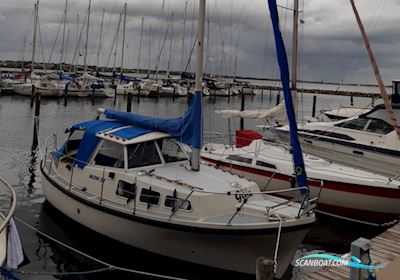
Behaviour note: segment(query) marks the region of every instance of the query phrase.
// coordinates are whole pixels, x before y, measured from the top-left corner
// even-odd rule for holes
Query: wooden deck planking
[[[377,265],[387,265],[400,257],[400,224],[397,224],[379,235],[371,239],[370,248],[370,253],[372,264]],[[326,267],[319,270],[311,273],[305,276],[304,279],[309,280],[326,280],[341,279],[345,280],[349,279],[350,267]]]

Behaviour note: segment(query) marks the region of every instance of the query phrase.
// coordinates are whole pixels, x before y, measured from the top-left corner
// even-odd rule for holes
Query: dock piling
[[[69,87],[68,82],[65,86],[64,93],[64,105],[66,108],[67,104],[68,90],[68,85]]]
[[[280,102],[280,92],[279,90],[276,98],[276,107]]]
[[[132,92],[128,92],[127,105],[127,112],[131,112],[132,98]]]
[[[264,257],[259,257],[256,262],[256,280],[272,280],[274,277],[274,262]]]
[[[92,105],[94,105],[95,104],[94,99],[95,93],[95,89],[94,85],[92,85],[92,89],[91,100]]]
[[[244,96],[243,92],[242,90],[241,97],[241,107],[240,111],[244,111],[245,107],[245,94]],[[244,119],[242,116],[240,119],[240,130],[244,130]]]
[[[35,97],[35,117],[38,117],[40,114],[40,100],[41,94],[40,92],[36,92]]]
[[[352,242],[351,245],[351,255],[360,259],[362,264],[369,264],[370,262],[369,252],[370,246],[371,241],[367,239],[363,238],[358,238],[358,239]],[[350,280],[363,280],[368,279],[368,270],[351,267],[350,270]]]
[[[141,87],[142,86],[138,85],[137,94],[137,104],[140,104],[140,99],[141,91]]]
[[[117,92],[117,85],[113,85],[114,93],[114,108],[116,106]]]
[[[35,87],[32,83],[31,92],[31,100],[30,107],[33,108],[34,102],[35,91]]]
[[[316,112],[316,103],[317,97],[315,94],[313,97],[312,113],[312,117],[315,118]]]
[[[353,95],[350,95],[350,105],[353,106],[354,106],[354,100]]]

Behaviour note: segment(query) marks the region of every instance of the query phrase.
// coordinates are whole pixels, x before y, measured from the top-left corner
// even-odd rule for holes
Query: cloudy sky
[[[302,22],[299,35],[299,79],[309,80],[354,83],[375,83],[368,57],[361,38],[349,0],[300,0]],[[266,0],[208,0],[207,5],[206,42],[206,68],[208,72],[230,74],[234,73],[236,64],[237,75],[273,78],[277,78],[277,69],[269,14]],[[150,56],[150,66],[154,69],[161,52],[159,68],[166,69],[169,61],[171,70],[183,70],[188,63],[190,50],[196,35],[196,17],[198,0],[127,0],[127,15],[124,66],[136,68],[140,52],[140,68],[147,68]],[[400,26],[400,0],[355,0],[363,21],[384,80],[387,85],[392,79],[400,78]],[[117,34],[119,20],[125,0],[92,0],[90,23],[88,62],[93,65],[97,64],[102,13],[104,7],[105,12],[100,53],[99,64],[119,67],[121,63],[122,33],[123,19]],[[13,60],[22,59],[25,39],[25,58],[30,61],[32,50],[32,22],[33,0],[0,0],[0,60]],[[60,24],[63,18],[65,0],[41,0],[39,12],[40,33],[36,57],[40,61],[48,61],[51,53],[51,62],[60,62],[63,28]],[[89,0],[68,0],[67,21],[65,36],[66,45],[65,60],[70,63],[75,55],[75,60],[82,64],[84,49],[86,31],[83,27]],[[280,18],[288,52],[290,52],[292,21],[292,11],[280,7]],[[293,7],[293,0],[278,0],[279,6]],[[141,23],[143,17],[144,24],[141,48],[140,43]],[[188,66],[192,69],[193,62]]]

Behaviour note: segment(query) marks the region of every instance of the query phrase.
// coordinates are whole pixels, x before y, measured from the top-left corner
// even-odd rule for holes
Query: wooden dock
[[[300,88],[296,90],[298,92],[314,94],[331,95],[349,96],[358,97],[366,97],[373,98],[377,99],[380,98],[380,94],[376,92],[368,92],[350,91],[338,90],[320,89],[304,88]],[[281,91],[283,91],[282,87],[278,86],[273,86],[265,85],[263,86],[256,86],[254,87],[260,89],[264,90]]]
[[[400,279],[400,224],[397,224],[371,240],[370,247],[370,256],[372,261],[372,265],[382,265],[386,267],[375,271],[378,280],[383,280]],[[305,276],[301,279],[310,280],[349,280],[350,268],[345,266],[342,267],[326,267]]]

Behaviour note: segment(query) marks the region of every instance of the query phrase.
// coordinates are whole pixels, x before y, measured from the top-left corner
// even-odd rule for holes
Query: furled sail
[[[307,178],[301,149],[298,137],[296,120],[292,98],[291,90],[289,84],[289,70],[285,47],[284,44],[279,26],[279,20],[277,8],[276,0],[268,0],[268,2],[274,33],[276,50],[278,62],[280,70],[282,86],[283,88],[286,110],[288,118],[290,130],[290,140],[291,146],[293,150],[293,160],[296,179],[298,186],[303,187],[307,187]]]
[[[112,109],[106,109],[104,113],[107,118],[115,120],[120,123],[124,123],[128,125],[134,125],[146,129],[168,133],[178,141],[184,143],[193,147],[193,148],[200,149],[202,144],[202,127],[201,104],[201,92],[196,92],[187,111],[185,113],[183,117],[167,119],[141,115],[125,112],[116,111]]]
[[[216,110],[214,113],[224,118],[246,118],[261,119],[265,119],[281,124],[288,122],[285,107],[285,103],[284,101],[276,106],[270,109],[243,110],[244,111],[228,109],[222,110]]]

